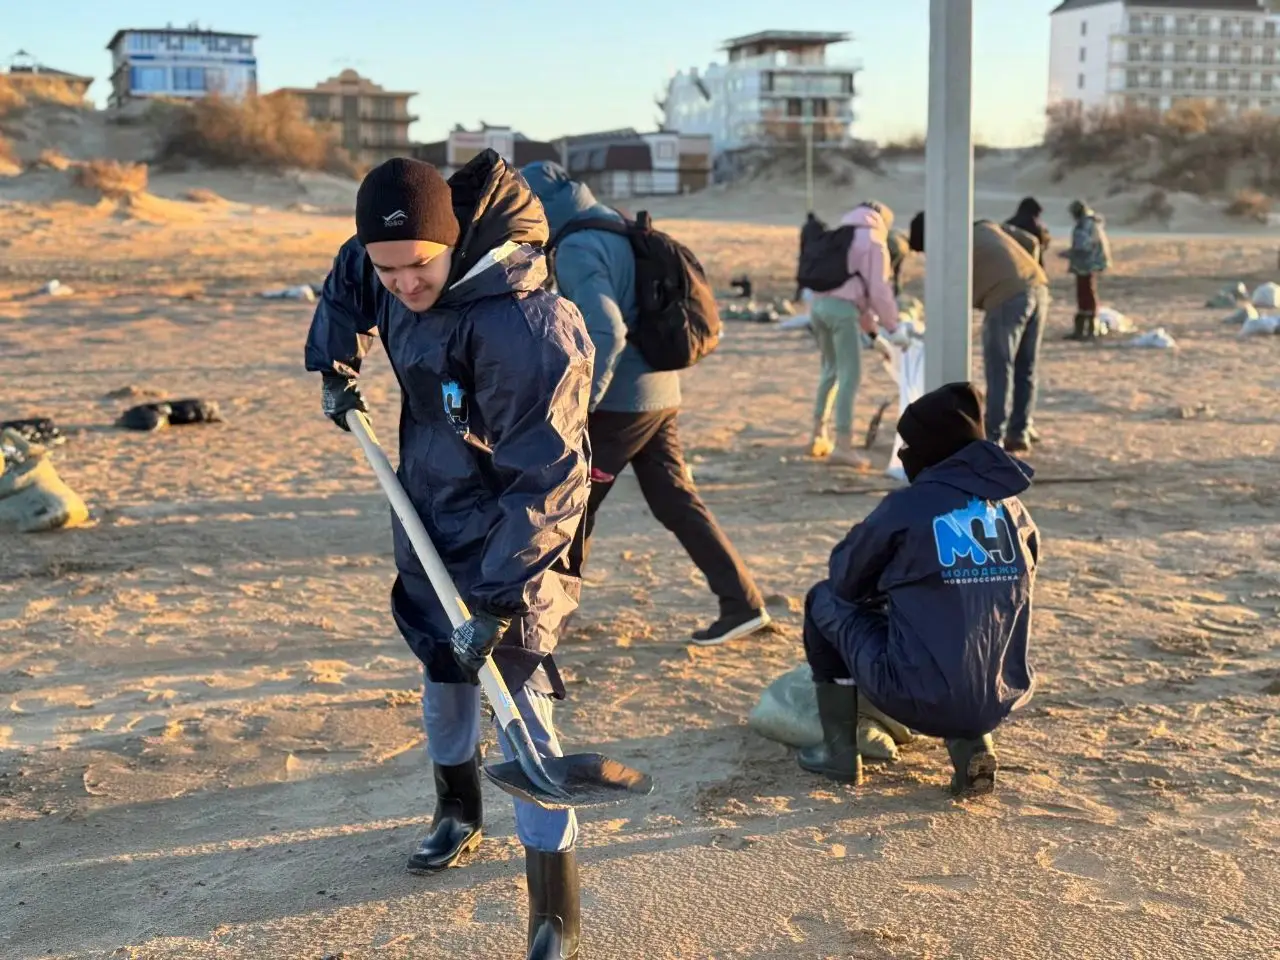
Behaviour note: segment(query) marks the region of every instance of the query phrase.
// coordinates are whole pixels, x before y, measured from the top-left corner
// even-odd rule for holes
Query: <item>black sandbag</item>
[[[170,405],[166,403],[149,403],[133,407],[125,411],[118,420],[116,425],[122,428],[141,431],[155,431],[168,425],[170,415],[172,411]]]
[[[213,423],[222,422],[217,402],[191,398],[169,401],[168,405],[172,408],[168,418],[171,425],[180,425],[200,423]]]
[[[30,443],[46,446],[53,446],[65,443],[66,439],[62,434],[52,419],[45,417],[0,421],[0,432],[6,429],[12,429]]]

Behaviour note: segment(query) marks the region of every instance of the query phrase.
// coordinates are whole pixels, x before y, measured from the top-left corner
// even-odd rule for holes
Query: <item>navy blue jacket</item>
[[[462,229],[446,291],[429,311],[415,314],[383,287],[360,243],[354,237],[343,245],[326,280],[305,347],[307,370],[333,370],[335,362],[357,369],[376,329],[402,389],[398,475],[467,605],[515,618],[494,659],[514,687],[531,678],[553,649],[559,625],[577,605],[579,580],[569,575],[566,557],[579,533],[588,495],[589,451],[585,428],[593,350],[580,313],[570,302],[543,289],[547,271],[541,247],[549,233],[541,207],[522,179],[493,152],[487,150],[449,180]],[[393,517],[398,578],[391,604],[404,636],[436,682],[462,682],[447,645],[451,627],[398,521]],[[562,692],[550,664],[552,686]]]
[[[676,409],[681,403],[680,379],[677,371],[655,371],[637,348],[625,339],[638,320],[635,258],[628,238],[599,230],[584,230],[570,234],[556,244],[554,258],[555,279],[559,292],[573,301],[581,310],[596,351],[591,400],[591,410],[632,413]],[[572,179],[561,166],[548,160],[525,165],[521,172],[544,207],[553,239],[572,221],[586,219],[622,220],[618,213],[598,201],[587,186]]]
[[[810,616],[821,631],[841,650],[859,687],[874,704],[899,721],[930,736],[975,737],[988,732],[1031,698],[1035,678],[1027,660],[1034,578],[1039,559],[1039,534],[1017,495],[1029,487],[1030,468],[991,443],[978,440],[944,462],[921,472],[910,486],[893,492],[832,551],[827,582],[811,598]],[[867,612],[882,612],[887,620],[888,639],[866,637]]]

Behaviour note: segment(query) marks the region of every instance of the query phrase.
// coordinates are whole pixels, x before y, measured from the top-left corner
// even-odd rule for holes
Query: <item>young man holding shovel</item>
[[[342,247],[326,281],[306,345],[306,369],[322,374],[323,413],[345,430],[348,411],[368,411],[357,384],[361,361],[376,330],[402,390],[398,477],[472,615],[455,631],[398,519],[392,517],[398,577],[391,595],[393,615],[403,636],[424,665],[424,721],[438,800],[432,829],[409,860],[410,870],[427,873],[454,865],[481,841],[480,759],[480,690],[475,677],[490,656],[508,686],[538,752],[551,758],[561,753],[552,724],[552,702],[565,692],[551,655],[561,622],[576,607],[580,583],[566,565],[570,547],[580,536],[588,495],[587,407],[594,354],[581,317],[574,305],[542,289],[547,271],[541,247],[549,237],[543,210],[522,179],[493,151],[485,151],[446,182],[434,166],[413,160],[394,158],[368,173],[355,203],[357,234]],[[529,902],[529,958],[573,958],[579,953],[579,887],[574,849],[578,826],[572,809],[552,810],[517,800],[515,829],[525,849]],[[503,754],[513,757],[513,745],[500,733]]]

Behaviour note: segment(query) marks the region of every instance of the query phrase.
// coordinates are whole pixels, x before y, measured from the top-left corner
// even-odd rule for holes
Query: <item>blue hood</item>
[[[912,485],[942,484],[959,490],[967,495],[990,501],[1004,500],[1019,495],[1029,488],[1034,471],[1029,465],[1011,456],[998,445],[988,441],[974,441],[953,456],[921,472]]]
[[[553,237],[572,220],[582,217],[620,219],[617,213],[596,199],[588,187],[572,178],[562,166],[552,161],[541,161],[525,165],[520,172],[532,191],[541,202]]]

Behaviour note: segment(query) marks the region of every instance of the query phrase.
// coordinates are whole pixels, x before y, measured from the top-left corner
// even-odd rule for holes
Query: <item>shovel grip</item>
[[[457,628],[469,620],[469,611],[432,542],[385,452],[379,444],[366,417],[360,411],[352,410],[346,413],[346,423],[359,442],[432,585],[453,627]],[[479,672],[480,682],[504,732],[518,722],[527,742],[528,737],[508,688],[489,657]]]

